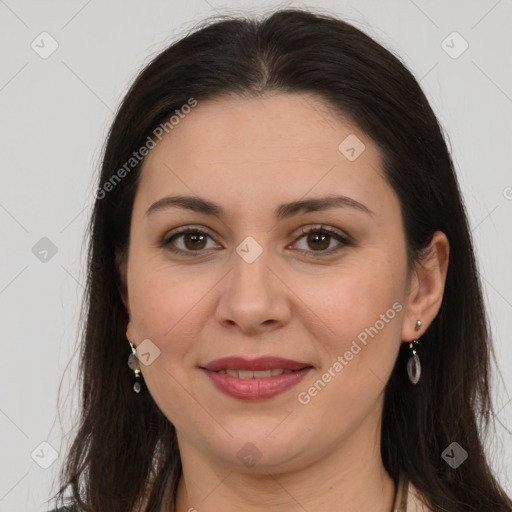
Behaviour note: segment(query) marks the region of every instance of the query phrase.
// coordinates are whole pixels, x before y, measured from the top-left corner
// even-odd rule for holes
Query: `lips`
[[[212,361],[201,368],[209,379],[218,390],[236,399],[249,400],[256,400],[272,398],[298,384],[313,368],[311,364],[277,357],[263,357],[251,360],[239,357],[229,357]]]
[[[281,369],[282,370],[289,370],[294,371],[313,366],[311,364],[283,358],[270,356],[266,356],[250,360],[242,357],[227,357],[215,360],[205,364],[202,368],[210,371],[217,372],[223,370],[238,370],[255,372]],[[242,376],[239,378],[248,378]]]

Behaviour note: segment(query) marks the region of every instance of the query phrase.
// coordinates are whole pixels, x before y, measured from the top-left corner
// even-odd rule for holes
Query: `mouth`
[[[296,385],[314,368],[312,364],[287,359],[267,356],[251,360],[240,357],[231,357],[219,359],[200,367],[206,374],[216,389],[234,398],[245,400],[254,400],[270,398],[287,390]]]

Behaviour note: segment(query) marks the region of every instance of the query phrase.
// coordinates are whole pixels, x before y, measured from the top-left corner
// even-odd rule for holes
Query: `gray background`
[[[73,387],[77,360],[76,351],[80,301],[84,279],[84,230],[91,208],[101,149],[113,112],[136,73],[150,58],[202,19],[217,12],[261,12],[273,6],[310,6],[341,15],[399,55],[420,81],[448,136],[468,210],[482,274],[501,375],[494,376],[494,394],[499,420],[510,429],[512,425],[512,301],[511,242],[512,193],[511,150],[512,68],[510,64],[512,8],[510,0],[453,1],[437,2],[422,0],[310,2],[251,2],[214,0],[166,1],[34,1],[0,0],[0,142],[1,146],[0,231],[0,312],[1,316],[0,379],[0,512],[43,511],[65,452],[77,400]],[[512,492],[512,437],[500,424],[488,450],[501,482]],[[51,50],[52,38],[59,46],[47,59],[40,56]],[[460,56],[465,40],[469,46]]]

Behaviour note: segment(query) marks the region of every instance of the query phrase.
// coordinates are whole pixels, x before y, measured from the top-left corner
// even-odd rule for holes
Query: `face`
[[[253,98],[227,97],[201,102],[146,156],[133,209],[126,273],[129,320],[126,337],[137,346],[144,341],[141,366],[145,384],[159,407],[176,428],[181,452],[193,451],[230,468],[250,468],[249,458],[258,461],[252,470],[301,468],[358,439],[377,439],[385,386],[400,348],[408,288],[405,241],[398,198],[383,177],[380,154],[373,142],[354,125],[330,113],[333,109],[313,95],[277,94]],[[239,361],[211,366],[212,361],[228,357],[242,357],[258,371],[285,369],[290,363],[268,360],[273,357],[296,361],[295,371],[277,375],[237,373],[236,368],[247,368]],[[215,213],[183,202],[179,205],[168,198],[182,195],[216,204]],[[293,203],[320,199],[317,208],[295,207]],[[327,197],[344,196],[327,207]],[[220,369],[232,368],[232,373],[213,372]],[[257,367],[254,360],[264,358]]]

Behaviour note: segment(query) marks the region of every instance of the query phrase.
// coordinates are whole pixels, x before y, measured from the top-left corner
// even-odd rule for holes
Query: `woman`
[[[108,137],[92,220],[86,321],[81,362],[83,407],[80,426],[62,476],[61,500],[68,488],[78,511],[360,511],[512,511],[511,502],[494,477],[483,448],[483,435],[492,417],[488,373],[492,351],[468,224],[451,159],[437,121],[416,80],[397,58],[360,31],[338,19],[298,10],[281,10],[261,20],[226,19],[205,25],[160,53],[141,73],[122,102]]]

